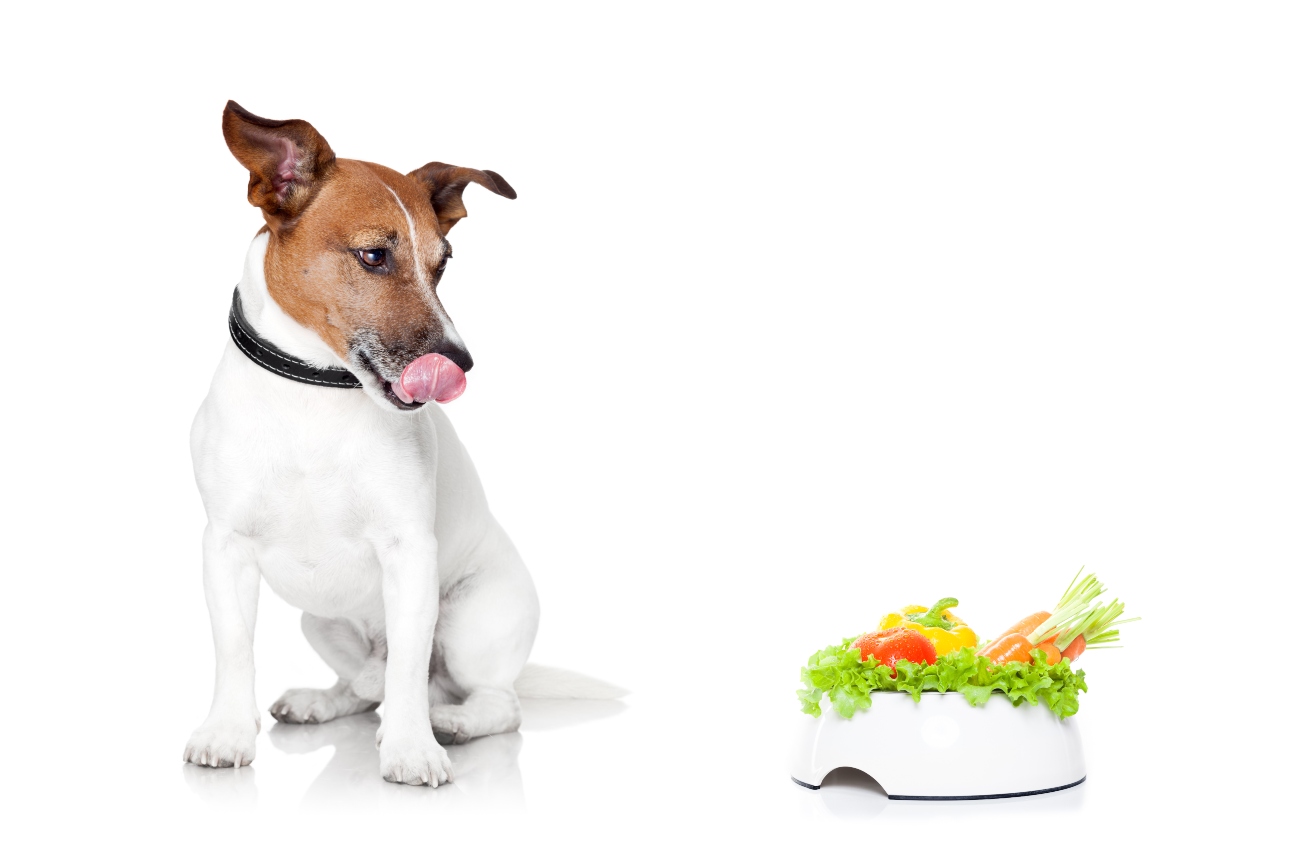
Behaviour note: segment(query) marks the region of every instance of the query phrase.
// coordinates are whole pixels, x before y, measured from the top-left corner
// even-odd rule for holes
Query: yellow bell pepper
[[[911,605],[886,615],[880,622],[879,629],[884,630],[900,626],[920,632],[934,644],[937,655],[942,656],[964,647],[974,647],[977,642],[976,633],[947,609],[958,606],[958,599],[948,597],[941,600],[928,609],[923,606]]]

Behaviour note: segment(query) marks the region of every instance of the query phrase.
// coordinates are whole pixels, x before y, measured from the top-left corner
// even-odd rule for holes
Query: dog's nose
[[[440,346],[431,351],[442,355],[455,363],[462,371],[467,373],[472,367],[474,362],[468,351],[463,348],[448,344],[444,346]]]

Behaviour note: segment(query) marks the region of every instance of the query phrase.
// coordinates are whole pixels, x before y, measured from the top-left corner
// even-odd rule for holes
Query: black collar
[[[362,384],[355,376],[346,370],[338,368],[319,368],[280,349],[256,333],[245,317],[238,288],[235,288],[228,322],[230,333],[236,345],[248,358],[261,367],[282,377],[309,384],[335,388],[361,388]]]

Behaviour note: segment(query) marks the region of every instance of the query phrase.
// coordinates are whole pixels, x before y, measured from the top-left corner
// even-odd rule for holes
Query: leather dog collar
[[[234,292],[228,321],[230,333],[235,344],[248,358],[261,367],[280,376],[296,381],[314,385],[337,388],[361,388],[362,384],[355,376],[346,370],[338,368],[319,368],[282,350],[256,333],[245,317],[238,288]]]

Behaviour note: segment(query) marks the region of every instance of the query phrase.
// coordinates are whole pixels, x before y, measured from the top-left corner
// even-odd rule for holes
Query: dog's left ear
[[[503,177],[494,171],[465,168],[438,162],[431,162],[407,175],[427,188],[442,232],[444,236],[457,221],[467,215],[462,199],[463,190],[472,181],[495,193],[509,199],[516,199],[516,193]]]

